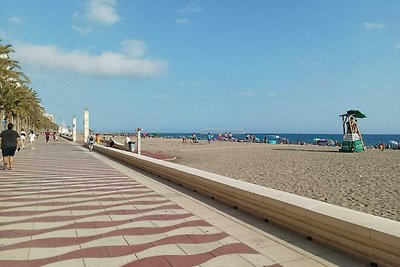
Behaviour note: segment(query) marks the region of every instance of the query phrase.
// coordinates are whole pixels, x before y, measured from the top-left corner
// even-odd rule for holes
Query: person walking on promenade
[[[20,137],[19,133],[14,130],[13,129],[13,125],[14,124],[10,123],[7,126],[7,130],[5,130],[0,133],[1,141],[1,145],[3,158],[5,165],[4,167],[10,169],[8,170],[13,170],[14,156],[17,149],[19,150],[21,146],[20,141]]]
[[[45,134],[46,142],[46,144],[48,144],[50,136],[50,131],[48,130],[46,130],[44,134]]]
[[[94,143],[95,143],[95,139],[93,135],[94,134],[91,134],[88,140],[89,150],[89,151],[93,151]]]
[[[58,135],[57,132],[54,131],[53,134],[53,139],[55,143],[58,139]]]
[[[28,137],[29,137],[30,145],[31,145],[31,149],[35,149],[34,144],[34,143],[36,136],[33,131],[32,129],[31,131]]]
[[[24,149],[25,147],[26,134],[24,130],[25,129],[21,129],[20,136],[21,148]]]

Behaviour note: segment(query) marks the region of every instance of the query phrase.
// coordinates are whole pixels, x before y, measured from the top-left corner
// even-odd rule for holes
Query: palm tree
[[[11,59],[9,55],[14,52],[10,44],[5,46],[0,44],[0,111],[2,119],[2,122],[16,122],[17,130],[23,127],[29,129],[35,128],[40,129],[46,128],[53,129],[58,129],[57,125],[51,122],[44,114],[45,109],[43,107],[40,103],[41,101],[36,92],[26,85],[31,82],[28,77],[22,72],[18,62]],[[3,125],[1,122],[1,126],[3,129]]]

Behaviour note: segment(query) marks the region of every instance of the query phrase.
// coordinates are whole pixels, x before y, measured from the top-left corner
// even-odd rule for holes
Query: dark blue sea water
[[[299,139],[302,142],[313,144],[313,140],[316,138],[325,139],[330,139],[334,141],[342,142],[343,136],[342,134],[290,134],[268,133],[255,133],[256,137],[262,141],[265,139],[263,138],[272,139],[271,135],[276,135],[289,141],[289,143],[298,143]],[[400,134],[395,135],[389,134],[363,134],[363,138],[365,145],[370,146],[375,146],[378,144],[383,143],[389,146],[389,141],[395,141],[400,142]],[[192,133],[153,133],[154,136],[157,136],[169,138],[179,138],[183,136],[191,137]],[[241,134],[234,134],[233,137],[239,139],[246,139],[245,135]],[[206,134],[195,133],[199,139],[206,139]],[[214,133],[214,138],[218,137]]]

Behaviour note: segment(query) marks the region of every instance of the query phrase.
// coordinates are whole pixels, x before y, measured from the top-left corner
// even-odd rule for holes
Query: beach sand
[[[310,198],[394,220],[400,221],[400,150],[368,150],[364,153],[339,153],[338,148],[314,146],[257,144],[229,142],[212,142],[208,144],[205,140],[193,145],[189,139],[186,144],[179,139],[153,138],[142,138],[142,149],[154,152],[163,153],[178,157],[173,162],[244,181],[288,192]]]

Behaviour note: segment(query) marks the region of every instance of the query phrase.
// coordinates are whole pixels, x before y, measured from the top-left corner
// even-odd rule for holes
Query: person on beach
[[[24,130],[25,129],[21,129],[20,136],[21,148],[24,149],[25,147],[26,134]]]
[[[31,130],[29,135],[28,135],[31,147],[31,149],[35,149],[34,145],[35,137],[36,139],[36,134],[34,134],[33,130]]]
[[[193,144],[197,142],[197,138],[195,133],[193,133],[192,136],[192,142]]]
[[[19,152],[21,146],[20,141],[20,134],[14,130],[13,129],[13,125],[14,124],[10,123],[7,126],[7,130],[2,131],[0,134],[1,142],[1,146],[4,164],[4,169],[8,168],[8,170],[13,170],[14,156],[17,148]]]
[[[186,143],[187,139],[186,136],[183,136],[182,139],[183,143]]]
[[[114,140],[114,136],[112,136],[111,138],[110,136],[109,147],[113,148],[115,144]]]
[[[212,139],[211,133],[208,133],[207,136],[207,140],[210,145],[211,142],[211,137]]]
[[[45,134],[46,142],[46,144],[48,144],[50,136],[50,131],[47,129],[44,134]]]

